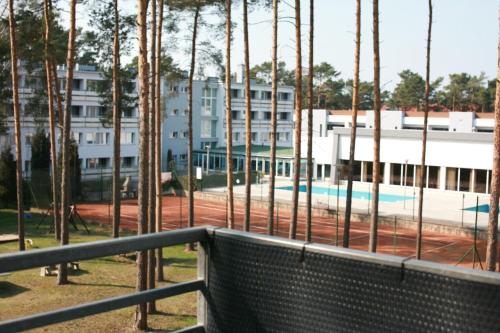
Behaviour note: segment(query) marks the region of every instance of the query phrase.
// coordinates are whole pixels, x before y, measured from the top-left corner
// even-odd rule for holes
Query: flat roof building
[[[429,115],[428,128],[425,187],[447,191],[457,191],[481,193],[489,193],[493,155],[493,135],[494,123],[493,114],[466,112],[431,112]],[[383,184],[399,186],[419,186],[419,177],[421,170],[422,133],[424,118],[424,112],[382,111],[381,118],[381,141],[380,145],[381,179]],[[347,180],[347,168],[349,159],[350,137],[352,117],[351,111],[314,110],[313,140],[314,178],[322,180],[328,180],[332,183]],[[373,111],[360,111],[357,118],[357,131],[354,170],[354,180],[358,182],[371,182],[373,161]],[[302,157],[306,156],[307,133],[304,128],[302,135]]]

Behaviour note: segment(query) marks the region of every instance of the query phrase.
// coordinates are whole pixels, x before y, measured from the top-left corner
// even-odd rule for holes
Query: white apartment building
[[[193,135],[194,165],[202,165],[201,161],[207,157],[207,147],[214,148],[226,147],[225,85],[217,78],[210,77],[204,80],[194,80],[193,85]],[[232,98],[233,136],[233,145],[236,149],[240,146],[245,145],[246,135],[251,135],[253,145],[264,146],[269,146],[270,142],[271,122],[271,85],[251,83],[251,94],[252,112],[250,116],[252,120],[252,132],[248,134],[245,129],[245,91],[242,76],[232,82],[231,94]],[[163,127],[163,164],[165,168],[169,149],[178,169],[184,169],[187,164],[187,146],[188,128],[187,124],[188,94],[187,82],[185,78],[179,82],[168,84],[164,82],[165,98],[165,117]],[[292,143],[294,99],[294,87],[279,86],[278,91],[278,118],[277,141],[278,147],[292,148]],[[221,163],[215,163],[215,155],[213,155],[213,168],[223,169],[225,157],[221,157]]]
[[[493,135],[494,123],[493,114],[468,112],[429,112],[428,135],[426,160],[427,170],[425,187],[446,191],[456,191],[482,193],[488,193],[493,159]],[[419,186],[419,181],[422,145],[423,112],[381,111],[381,149],[380,154],[382,182],[387,185],[404,186]],[[352,116],[351,111],[314,110],[313,141],[314,175],[316,179],[329,180],[333,183],[347,180],[347,167],[349,158],[350,136]],[[354,179],[358,182],[371,182],[373,159],[373,111],[360,111],[357,118],[357,132],[354,171]],[[303,158],[306,153],[307,132],[303,130],[302,146]]]
[[[72,111],[72,134],[78,145],[78,150],[83,177],[96,177],[102,174],[110,174],[112,169],[112,163],[114,132],[112,127],[103,126],[100,117],[104,110],[99,97],[95,90],[96,81],[101,80],[101,77],[94,66],[76,65],[73,80]],[[48,119],[44,124],[36,123],[33,117],[27,115],[28,99],[33,91],[33,85],[41,85],[40,78],[30,77],[20,65],[19,80],[20,94],[23,170],[26,176],[30,175],[31,148],[30,143],[31,137],[39,126],[43,126],[48,135]],[[138,150],[138,126],[137,109],[130,113],[122,115],[121,151],[122,159],[122,175],[135,174],[137,170]],[[10,144],[14,152],[14,134],[13,117],[8,117],[8,133],[0,138],[0,149],[6,145]],[[58,74],[61,92],[64,93],[65,83],[65,67],[58,67]],[[56,128],[56,135],[60,138],[60,129]]]

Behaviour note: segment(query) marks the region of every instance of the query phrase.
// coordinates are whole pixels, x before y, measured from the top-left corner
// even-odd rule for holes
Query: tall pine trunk
[[[61,94],[61,89],[58,78],[57,69],[57,65],[54,58],[52,58],[51,61],[52,79],[54,87],[55,93],[56,101],[58,116],[58,124],[62,129],[63,123],[63,100]],[[61,151],[62,149],[62,141],[61,143]],[[59,229],[59,233],[60,235],[60,231]]]
[[[496,269],[497,252],[498,214],[500,183],[500,83],[500,37],[499,35],[498,48],[497,70],[495,104],[495,121],[494,140],[493,161],[491,187],[490,204],[487,241],[486,264],[486,269],[490,271],[495,271]]]
[[[148,135],[149,91],[148,70],[147,47],[147,14],[148,0],[138,0],[137,34],[139,43],[138,72],[139,94],[139,129],[140,133],[139,140],[139,171],[138,194],[138,235],[147,233],[148,207],[148,193],[147,189],[148,175]],[[147,251],[141,251],[137,253],[137,269],[136,291],[142,291],[147,288]],[[134,328],[144,330],[147,326],[147,305],[144,303],[138,305],[135,312]]]
[[[352,103],[352,115],[350,139],[349,162],[348,178],[345,213],[343,240],[343,247],[349,248],[350,232],[350,225],[352,201],[353,181],[354,173],[353,169],[355,153],[356,134],[357,128],[357,119],[359,104],[359,81],[361,34],[361,0],[356,0],[356,38],[354,70]]]
[[[113,153],[113,174],[112,179],[113,213],[113,237],[115,238],[119,237],[121,198],[121,186],[120,179],[121,157],[121,104],[120,97],[121,93],[120,76],[120,54],[119,31],[119,19],[118,0],[114,0],[114,30],[113,53],[112,85],[113,113],[114,140]]]
[[[292,239],[296,239],[298,212],[299,190],[300,177],[301,155],[302,116],[301,107],[302,109],[302,61],[301,38],[301,33],[300,0],[295,0],[295,24],[296,38],[296,57],[295,80],[295,110],[294,149],[293,186],[291,219],[290,224],[289,237]]]
[[[374,61],[374,128],[373,135],[374,139],[373,162],[373,178],[372,191],[372,211],[370,227],[369,248],[369,252],[376,252],[377,244],[378,222],[379,195],[380,173],[380,138],[381,132],[380,128],[381,108],[380,85],[380,67],[379,44],[379,19],[378,0],[373,0],[373,39]]]
[[[155,211],[156,232],[162,232],[162,195],[161,172],[161,146],[162,142],[161,138],[162,124],[161,93],[161,59],[163,18],[164,0],[158,0],[158,7],[159,11],[158,16],[157,32],[156,36],[157,40],[156,44],[156,69],[155,86],[156,90],[155,99],[156,118],[155,123],[155,170],[156,200]],[[164,281],[163,268],[163,260],[162,249],[157,249],[156,262],[157,281]]]
[[[44,9],[45,31],[44,39],[45,47],[45,65],[47,90],[49,121],[49,133],[51,157],[51,174],[52,196],[52,206],[54,221],[55,239],[60,240],[60,225],[58,187],[59,183],[57,157],[57,151],[56,147],[57,143],[57,139],[55,129],[54,94],[54,87],[51,56],[51,46],[50,48],[51,40],[52,16],[53,14],[49,5],[49,0],[44,0]]]
[[[191,60],[188,82],[188,227],[194,227],[194,187],[193,164],[193,124],[192,126],[193,118],[193,83],[196,61],[196,47],[198,31],[198,25],[200,8],[198,5],[195,10],[193,25]],[[187,250],[193,250],[194,248],[192,243],[187,244]]]
[[[148,185],[148,232],[151,233],[155,232],[156,227],[155,218],[156,191],[155,180],[155,137],[156,103],[156,90],[155,86],[156,82],[156,63],[155,59],[156,55],[156,19],[156,1],[151,1],[150,54],[150,65],[151,69],[150,82],[151,86],[150,91],[151,102],[150,104],[149,127],[149,161],[148,166],[149,170]],[[148,273],[148,289],[155,289],[155,270],[156,266],[155,261],[155,250],[151,248],[148,252],[148,261],[147,265]],[[147,304],[148,313],[156,313],[156,302],[152,301]]]
[[[274,212],[275,190],[276,159],[276,143],[277,121],[277,88],[278,82],[277,65],[277,50],[278,28],[278,0],[273,0],[272,38],[272,90],[271,97],[272,99],[271,104],[272,108],[271,113],[271,137],[270,160],[270,177],[268,197],[268,215],[267,228],[269,236],[274,234]],[[247,131],[247,135],[251,135],[250,132]]]
[[[306,229],[305,240],[310,243],[312,235],[312,183],[313,173],[312,150],[313,126],[313,89],[314,67],[314,0],[310,0],[310,20],[309,43],[309,57],[308,90],[308,112],[307,135],[307,183],[306,206]]]
[[[19,251],[25,251],[24,230],[24,217],[23,194],[22,158],[20,115],[19,95],[18,88],[18,62],[17,55],[16,32],[14,12],[14,0],[8,0],[9,20],[9,29],[11,58],[11,74],[14,116],[15,145],[16,163],[16,175],[17,197],[17,215],[19,244]]]
[[[251,192],[252,171],[251,167],[252,163],[252,158],[251,154],[252,150],[251,123],[251,109],[252,111],[251,102],[250,76],[249,43],[248,20],[248,0],[243,0],[243,19],[244,41],[244,55],[245,77],[245,97],[246,101],[245,122],[245,129],[246,133],[245,140],[245,154],[246,158],[245,163],[245,204],[244,227],[244,231],[250,231]]]
[[[227,216],[227,225],[230,229],[234,229],[234,210],[233,187],[233,170],[232,147],[232,126],[231,93],[231,41],[232,37],[231,26],[232,23],[231,18],[231,10],[232,0],[226,0],[225,4],[226,12],[226,63],[225,74],[226,96],[226,139],[227,145],[226,153],[227,159],[226,163],[227,169],[227,192],[228,197],[227,208],[228,209]]]
[[[422,237],[423,211],[424,188],[426,177],[426,159],[427,137],[427,130],[429,106],[430,84],[430,58],[431,44],[432,22],[433,15],[432,0],[428,0],[429,12],[429,16],[428,29],[427,44],[426,57],[427,61],[426,66],[425,103],[424,108],[424,127],[422,137],[422,145],[421,168],[419,190],[418,222],[417,226],[416,249],[416,259],[421,259]]]
[[[62,141],[61,198],[61,245],[67,245],[69,242],[69,232],[68,228],[71,196],[70,161],[71,157],[70,148],[71,118],[72,94],[75,51],[76,23],[76,6],[77,0],[71,0],[70,5],[70,27],[68,39],[68,46],[66,70],[66,79],[65,100],[63,120]],[[67,274],[67,263],[59,264],[58,275],[58,284],[60,285],[68,283]]]

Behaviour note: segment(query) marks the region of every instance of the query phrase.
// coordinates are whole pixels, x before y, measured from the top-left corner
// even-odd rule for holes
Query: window
[[[73,90],[78,91],[83,90],[83,80],[81,79],[73,79]]]
[[[127,168],[134,167],[135,157],[123,157],[121,160],[121,166],[125,168]]]
[[[401,184],[402,176],[402,169],[404,165],[400,164],[398,164],[392,163],[390,167],[391,169],[390,184],[395,185],[403,185]]]
[[[66,86],[66,79],[60,79],[58,80],[59,82],[59,88],[61,91],[65,90]]]
[[[202,119],[201,122],[201,129],[200,134],[201,138],[212,138],[216,137],[216,121],[214,120],[206,119]]]
[[[234,139],[232,140],[237,142],[240,141],[240,134],[239,132],[235,132],[234,135]]]
[[[102,113],[101,108],[100,106],[87,106],[86,109],[86,117],[91,117],[93,118],[100,117]]]
[[[458,176],[458,168],[452,168],[448,167],[447,169],[446,167],[446,190],[451,190],[455,191],[457,190]]]
[[[170,86],[170,92],[178,92],[179,88],[178,90],[178,86]]]
[[[258,118],[258,112],[254,111],[251,111],[251,120],[257,120]]]
[[[241,112],[239,111],[234,111],[233,109],[232,114],[232,119],[235,120],[239,120],[243,119],[241,117]]]
[[[217,88],[208,88],[208,87],[203,89],[202,96],[202,115],[205,116],[212,116],[216,115],[217,99]]]
[[[170,138],[176,139],[177,137],[178,139],[178,132],[176,131],[172,131],[174,132],[170,132]]]
[[[270,132],[262,132],[261,135],[261,141],[266,142],[270,141]]]
[[[98,159],[96,158],[87,158],[86,161],[86,169],[96,169],[98,165]]]
[[[263,119],[266,120],[271,120],[271,112],[263,112],[263,117],[264,115]]]
[[[108,133],[97,132],[95,133],[86,133],[86,144],[98,144],[100,145],[107,144],[109,140],[110,134]]]
[[[179,114],[179,110],[177,109],[172,109],[171,111],[171,115],[177,116]]]
[[[288,101],[290,99],[290,95],[289,93],[285,93],[281,92],[279,93],[278,94],[278,100],[281,101]]]
[[[258,91],[254,90],[251,90],[250,95],[251,95],[251,99],[258,99]]]
[[[88,79],[87,82],[86,90],[96,92],[99,84],[99,80],[92,80]]]
[[[187,132],[189,131],[183,131],[181,134],[181,138],[188,138],[189,133]]]
[[[285,121],[290,119],[289,118],[290,113],[286,112],[280,112],[279,115],[278,119],[281,120]]]
[[[429,166],[428,169],[428,182],[427,187],[430,188],[435,188],[435,189],[439,188],[440,171],[440,167],[436,166]]]
[[[82,115],[82,111],[83,107],[82,106],[74,105],[75,106],[71,106],[71,116],[74,117],[81,117]]]
[[[187,158],[187,154],[180,154],[179,157],[181,161],[185,161]]]
[[[134,144],[135,142],[135,137],[136,133],[134,132],[121,132],[120,140],[121,144]]]
[[[73,137],[73,138],[77,144],[81,144],[83,140],[83,133],[78,132],[74,132],[72,133]]]
[[[240,98],[240,90],[238,89],[231,89],[231,97],[234,98]]]
[[[288,132],[278,132],[277,135],[277,140],[282,142],[286,142],[290,140],[289,139],[290,133]]]
[[[261,93],[263,97],[261,97],[265,100],[271,100],[272,98],[272,92],[270,91],[262,91],[262,93]]]
[[[122,117],[125,118],[131,118],[135,116],[136,112],[136,108],[131,108],[129,109],[128,109],[122,112]]]
[[[108,168],[110,165],[110,158],[99,158],[98,161],[98,167],[101,168]]]
[[[251,138],[252,142],[256,142],[257,140],[257,132],[252,132],[251,134]]]

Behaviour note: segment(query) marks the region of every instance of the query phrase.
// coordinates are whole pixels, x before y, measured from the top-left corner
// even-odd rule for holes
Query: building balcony
[[[332,332],[336,331],[377,332],[428,332],[443,331],[466,332],[499,332],[500,274],[473,270],[388,255],[375,254],[336,247],[211,227],[198,227],[166,232],[10,254],[0,255],[0,273],[120,254],[181,244],[198,242],[198,276],[193,280],[157,288],[21,318],[0,322],[0,332],[16,332],[58,323],[195,291],[198,291],[197,312],[198,324],[177,332]]]

